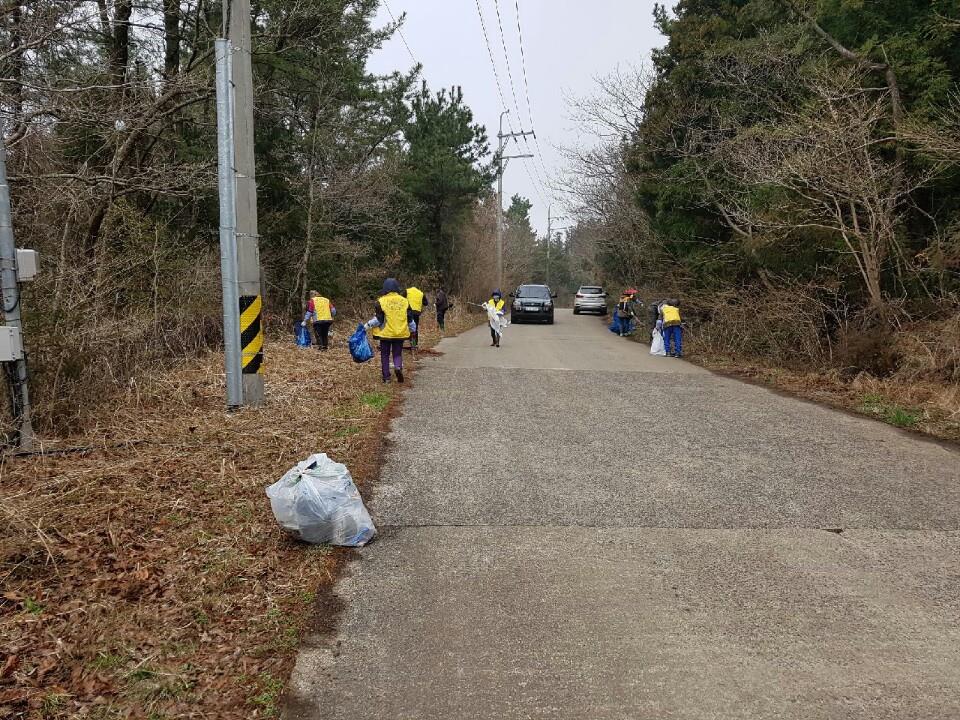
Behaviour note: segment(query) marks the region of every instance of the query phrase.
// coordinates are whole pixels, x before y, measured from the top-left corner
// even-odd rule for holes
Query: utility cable
[[[506,107],[505,99],[499,74],[494,57],[491,46],[488,33],[479,0],[475,0],[478,14],[484,38],[495,79],[498,91],[501,101],[501,106]],[[513,133],[512,125],[508,116],[508,125]]]
[[[515,85],[512,74],[512,68],[509,57],[503,29],[499,0],[494,0],[494,2],[501,41],[508,73],[508,77],[515,108],[518,114],[518,118],[522,118],[522,116],[516,94]]]
[[[533,115],[527,69],[525,58],[525,52],[521,21],[519,0],[515,0],[515,8],[517,25],[521,57],[521,61],[528,115],[531,128],[535,130],[536,126]],[[537,136],[535,133],[534,140],[537,150],[537,158],[542,169],[545,177],[549,177],[549,173],[546,169],[542,159],[544,155]]]
[[[413,61],[416,65],[421,65],[421,64],[414,55],[409,44],[408,43],[403,31],[387,1],[388,0],[383,0],[383,3],[396,27],[397,25],[397,30],[402,41],[408,53]]]
[[[501,101],[501,107],[506,108],[507,104],[503,90],[502,83],[494,55],[482,9],[480,4],[480,0],[475,0],[475,2],[485,44],[488,51],[488,55],[493,73],[499,97]],[[530,173],[529,167],[524,163],[522,165],[535,191],[544,205],[548,204],[541,189]],[[507,119],[507,124],[511,135],[516,135],[511,120],[508,114]],[[511,138],[516,142],[516,137]],[[517,111],[519,115],[519,107]]]

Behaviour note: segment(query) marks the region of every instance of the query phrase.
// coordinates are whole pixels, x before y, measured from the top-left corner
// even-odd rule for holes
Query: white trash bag
[[[275,517],[283,529],[312,544],[328,544],[357,547],[365,544],[375,536],[376,530],[349,472],[345,465],[333,461],[325,454],[315,454],[287,472],[280,480],[266,489]]]
[[[650,354],[656,356],[666,356],[663,334],[659,329],[654,329],[652,333],[652,341],[651,343]]]

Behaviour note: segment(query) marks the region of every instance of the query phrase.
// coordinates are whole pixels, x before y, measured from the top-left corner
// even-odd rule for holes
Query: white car
[[[585,285],[580,287],[576,294],[573,307],[573,313],[576,315],[582,312],[595,312],[601,315],[606,315],[608,311],[607,304],[607,295],[602,286],[589,285]]]

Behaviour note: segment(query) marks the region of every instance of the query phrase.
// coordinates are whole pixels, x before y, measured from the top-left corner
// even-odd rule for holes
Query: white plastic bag
[[[502,336],[504,331],[509,324],[503,312],[496,310],[490,303],[484,303],[480,306],[486,310],[488,317],[488,323],[490,327],[498,336]]]
[[[266,489],[275,518],[284,529],[311,544],[327,543],[344,546],[363,546],[377,533],[347,467],[333,461],[325,454],[315,454],[287,472],[280,480]]]
[[[655,328],[652,333],[652,339],[650,351],[650,355],[661,356],[666,356],[663,336],[661,331]]]

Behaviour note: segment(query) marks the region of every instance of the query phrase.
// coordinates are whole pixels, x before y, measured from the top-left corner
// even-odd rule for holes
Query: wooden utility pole
[[[239,300],[243,396],[244,405],[257,407],[264,403],[262,292],[261,288],[255,171],[251,19],[250,0],[232,0],[230,4],[229,35],[233,51],[232,59],[234,124],[235,213],[237,278]]]

